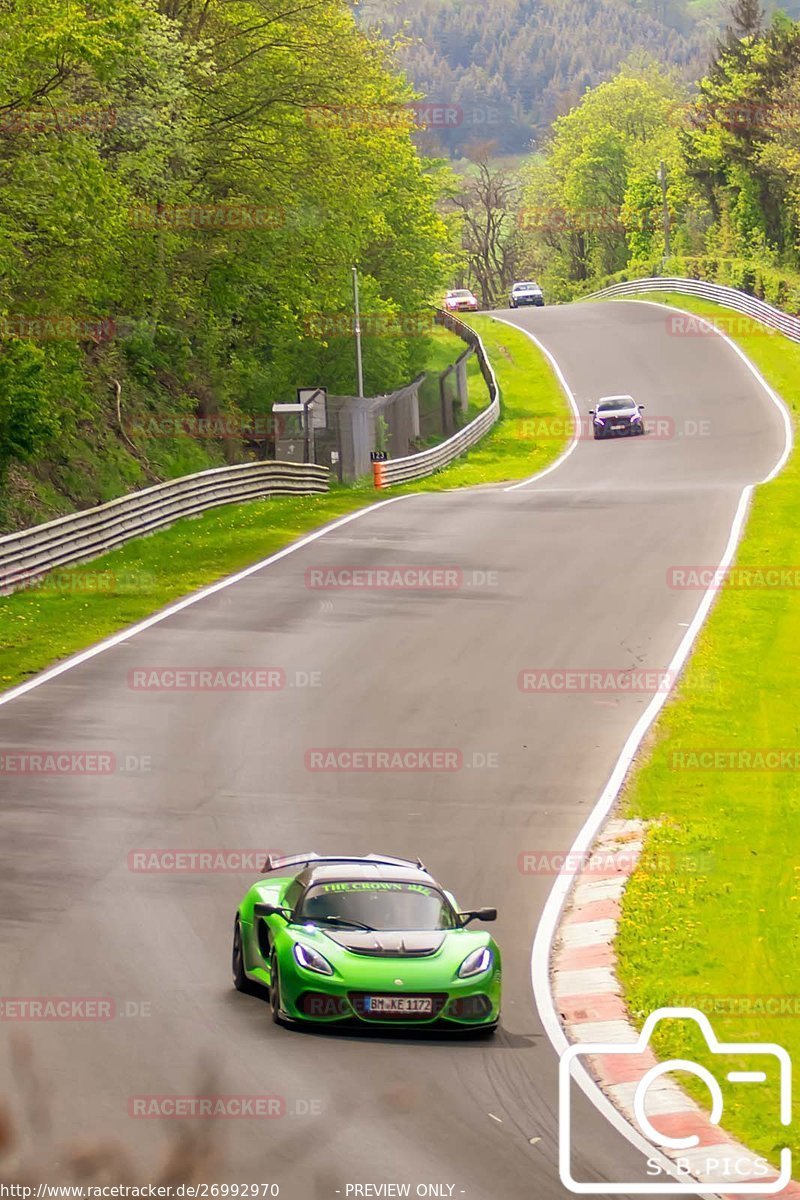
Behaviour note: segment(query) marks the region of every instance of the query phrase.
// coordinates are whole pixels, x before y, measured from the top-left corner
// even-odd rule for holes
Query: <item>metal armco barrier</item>
[[[625,296],[652,291],[677,292],[700,297],[726,306],[772,328],[796,342],[800,342],[800,318],[790,315],[767,303],[736,289],[703,281],[673,277],[652,277],[611,285],[581,299],[594,299]]]
[[[473,347],[489,392],[490,404],[471,422],[458,432],[440,444],[415,454],[383,462],[372,463],[375,488],[383,488],[428,476],[448,465],[483,437],[497,421],[500,415],[500,395],[495,375],[480,338],[470,327],[451,314],[436,309],[436,322],[445,326]]]
[[[30,584],[52,569],[96,557],[136,537],[216,506],[274,495],[323,493],[329,489],[328,467],[301,463],[257,462],[212,469],[153,486],[90,509],[71,514],[41,525],[0,537],[0,595]]]

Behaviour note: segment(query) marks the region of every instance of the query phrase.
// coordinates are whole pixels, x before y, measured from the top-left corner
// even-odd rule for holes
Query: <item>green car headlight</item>
[[[465,958],[458,970],[458,976],[462,978],[474,976],[485,972],[492,966],[494,958],[492,950],[488,947],[480,947]]]
[[[293,948],[295,960],[302,968],[325,975],[333,975],[333,968],[323,955],[316,950],[296,941]]]

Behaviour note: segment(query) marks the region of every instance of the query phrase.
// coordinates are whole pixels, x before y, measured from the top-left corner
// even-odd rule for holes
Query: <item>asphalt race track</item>
[[[209,1091],[238,1095],[283,1097],[281,1118],[205,1122],[223,1157],[219,1179],[276,1183],[287,1200],[345,1196],[348,1184],[438,1184],[472,1200],[543,1200],[567,1195],[557,1173],[557,1062],[531,999],[530,946],[553,877],[519,870],[521,852],[566,850],[591,809],[649,693],[525,694],[517,685],[522,669],[662,669],[668,664],[703,594],[666,585],[670,566],[718,564],[743,487],[769,473],[784,449],[782,417],[730,347],[717,336],[673,336],[664,310],[627,301],[502,314],[542,338],[565,372],[583,413],[601,393],[632,392],[661,432],[612,442],[581,441],[560,467],[531,485],[415,496],[385,505],[0,707],[0,749],[110,751],[118,764],[111,775],[4,778],[0,831],[0,996],[110,997],[117,1015],[97,1022],[2,1022],[0,1095],[18,1093],[10,1046],[21,1036],[31,1052],[59,1142],[96,1134],[123,1139],[143,1164],[152,1162],[178,1123],[129,1117],[130,1097]],[[253,874],[133,871],[130,856],[137,849],[261,849],[419,855],[466,907],[497,904],[505,968],[503,1025],[494,1042],[300,1033],[272,1027],[266,1003],[233,992],[229,968],[232,916]],[[148,667],[271,667],[285,670],[288,686],[276,691],[156,692],[129,687],[129,672]],[[322,748],[435,747],[461,751],[461,768],[446,772],[326,772],[307,769],[307,752]],[[462,586],[425,590],[318,590],[305,585],[309,569],[350,566],[454,567],[463,572]],[[581,1097],[575,1136],[575,1171],[586,1179],[642,1177],[640,1155]]]

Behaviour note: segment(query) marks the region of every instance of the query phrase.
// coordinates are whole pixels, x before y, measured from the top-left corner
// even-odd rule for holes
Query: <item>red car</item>
[[[444,301],[444,306],[447,310],[452,312],[465,311],[471,311],[476,312],[478,309],[478,301],[474,294],[468,289],[455,289],[447,292]]]

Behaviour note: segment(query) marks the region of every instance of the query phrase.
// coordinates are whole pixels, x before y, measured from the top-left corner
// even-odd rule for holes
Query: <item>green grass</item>
[[[439,325],[428,334],[430,344],[426,365],[427,377],[418,393],[421,437],[422,444],[426,446],[442,441],[441,424],[441,405],[439,383],[439,375],[463,354],[467,347],[457,335]],[[479,369],[476,358],[472,354],[467,363],[467,376],[469,403],[468,410],[462,421],[464,425],[488,405],[488,391]]]
[[[270,554],[329,521],[392,494],[436,490],[524,478],[554,458],[567,440],[568,411],[566,401],[543,355],[525,335],[484,317],[474,320],[495,365],[503,396],[503,419],[480,444],[450,468],[425,481],[378,493],[367,480],[350,487],[335,487],[328,495],[278,498],[215,509],[195,519],[180,521],[170,528],[131,543],[100,558],[47,578],[38,587],[0,599],[0,687],[7,688],[49,665],[154,612],[174,600]],[[535,418],[556,432],[539,442],[522,437],[523,421]]]
[[[444,370],[459,358],[467,347],[461,338],[444,327],[436,325],[425,333],[429,344],[425,365],[425,370],[437,374]]]
[[[572,419],[563,394],[545,357],[524,333],[484,315],[469,318],[469,323],[480,335],[495,371],[502,397],[502,419],[491,433],[452,466],[418,485],[392,489],[392,494],[408,490],[434,490],[521,479],[540,470],[556,457],[567,444],[572,428]]]
[[[627,786],[623,802],[626,815],[652,822],[641,865],[626,888],[618,942],[619,970],[629,1008],[639,1022],[659,1005],[683,1004],[706,1009],[718,1036],[724,1040],[778,1042],[800,1063],[800,884],[797,846],[800,839],[800,770],[690,770],[678,756],[702,749],[800,748],[800,592],[793,590],[722,589],[675,696],[660,717],[647,755]],[[730,1085],[689,1025],[673,1022],[655,1039],[660,1057],[687,1057],[705,1064],[723,1083],[725,1128],[774,1163],[786,1135],[778,1125],[773,1076],[769,1086]],[[800,566],[800,456],[794,454],[777,480],[758,488],[736,561],[741,566]],[[737,317],[727,330],[785,400],[796,419],[800,397],[800,346]],[[721,307],[684,296],[670,298],[657,293],[651,297],[711,317],[727,313]],[[752,1006],[770,1004],[772,997],[792,998],[793,1016],[762,1015]],[[703,1104],[709,1104],[704,1085],[685,1075],[687,1089]],[[788,1140],[798,1152],[800,1135],[789,1132]],[[751,1012],[742,1014],[742,999],[750,1001]]]

